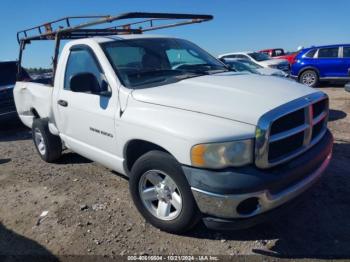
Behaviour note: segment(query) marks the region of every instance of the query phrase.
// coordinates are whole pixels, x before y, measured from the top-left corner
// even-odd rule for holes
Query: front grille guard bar
[[[312,139],[312,130],[314,125],[328,117],[328,101],[326,106],[325,111],[315,118],[314,118],[312,110],[312,105],[322,100],[328,100],[328,96],[320,91],[297,99],[282,105],[266,113],[260,118],[256,129],[255,146],[255,163],[258,168],[269,168],[290,160],[306,151],[318,142],[322,138],[326,131],[326,124],[318,136]],[[270,142],[283,139],[299,132],[304,132],[303,146],[287,155],[270,162],[269,157],[269,146]],[[281,133],[270,136],[271,127],[275,120],[301,109],[304,109],[305,117],[305,123],[302,125]],[[327,122],[327,118],[325,122]]]

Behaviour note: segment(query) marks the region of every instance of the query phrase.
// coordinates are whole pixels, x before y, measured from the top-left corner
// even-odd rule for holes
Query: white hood
[[[298,98],[315,92],[315,90],[295,82],[285,80],[281,78],[242,73],[235,73],[229,72],[192,78],[180,81],[176,83],[149,88],[139,89],[133,91],[132,96],[139,101],[187,110],[206,114],[228,119],[244,122],[249,124],[256,125],[260,117],[265,113],[283,104]]]

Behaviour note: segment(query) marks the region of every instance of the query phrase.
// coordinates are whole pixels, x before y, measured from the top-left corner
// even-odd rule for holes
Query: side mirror
[[[112,92],[110,90],[108,83],[105,79],[103,79],[101,85],[101,89],[99,95],[105,97],[110,97],[112,96]]]
[[[98,94],[101,92],[101,88],[99,83],[95,75],[91,73],[80,73],[71,77],[70,82],[70,90],[74,92],[80,92],[87,93]]]

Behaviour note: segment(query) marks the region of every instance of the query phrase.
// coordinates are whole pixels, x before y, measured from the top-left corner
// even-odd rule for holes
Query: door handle
[[[58,100],[58,102],[57,102],[60,106],[67,107],[68,106],[68,102],[64,100]]]

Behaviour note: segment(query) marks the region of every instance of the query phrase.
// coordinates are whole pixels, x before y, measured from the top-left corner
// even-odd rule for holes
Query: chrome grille
[[[269,168],[285,162],[301,154],[317,143],[323,136],[326,132],[329,107],[328,96],[320,91],[292,101],[264,114],[259,120],[256,131],[255,160],[256,166],[262,168]]]

